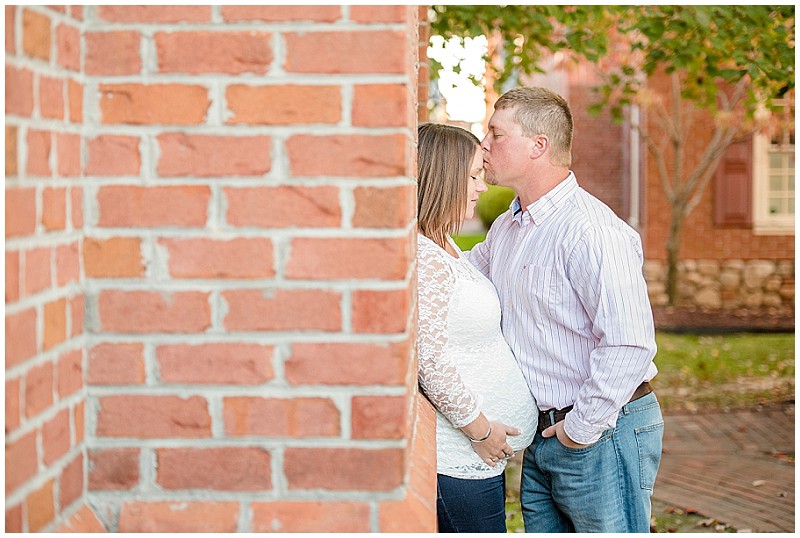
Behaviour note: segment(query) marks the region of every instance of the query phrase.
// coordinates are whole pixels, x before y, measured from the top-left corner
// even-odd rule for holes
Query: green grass
[[[713,336],[657,332],[658,351],[655,360],[659,373],[653,382],[663,408],[668,411],[673,410],[705,408],[733,408],[760,405],[794,399],[795,353],[795,334],[738,333]]]

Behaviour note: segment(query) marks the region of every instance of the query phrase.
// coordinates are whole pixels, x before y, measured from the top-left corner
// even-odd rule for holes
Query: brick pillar
[[[435,527],[435,440],[432,411],[416,393],[414,231],[418,8],[414,6],[98,6],[85,9],[85,239],[82,247],[86,276],[88,502],[110,531],[433,531]]]
[[[80,38],[82,7],[6,6],[6,84],[5,313],[5,452],[6,456],[5,525],[6,532],[33,532],[51,529],[64,515],[73,513],[82,503],[85,492],[84,292],[81,260],[83,224],[82,194],[83,182],[81,166],[83,107]]]

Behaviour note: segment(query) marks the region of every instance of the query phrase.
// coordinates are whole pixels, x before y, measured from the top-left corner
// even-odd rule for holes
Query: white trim
[[[768,159],[770,142],[767,136],[761,133],[756,133],[753,138],[753,235],[795,235],[795,216],[775,216],[768,213],[769,163]]]

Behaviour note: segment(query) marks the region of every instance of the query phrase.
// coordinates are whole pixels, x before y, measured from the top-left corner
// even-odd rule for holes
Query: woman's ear
[[[530,159],[537,159],[544,155],[547,151],[549,147],[549,140],[546,135],[541,134],[531,137],[531,140],[529,154]]]

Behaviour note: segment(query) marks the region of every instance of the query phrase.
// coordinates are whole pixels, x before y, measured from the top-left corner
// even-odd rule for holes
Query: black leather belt
[[[537,431],[540,434],[549,427],[563,420],[568,412],[572,411],[573,405],[562,409],[551,409],[544,411],[539,411]],[[634,401],[652,392],[653,390],[651,385],[645,381],[637,387],[629,401],[627,403]]]

